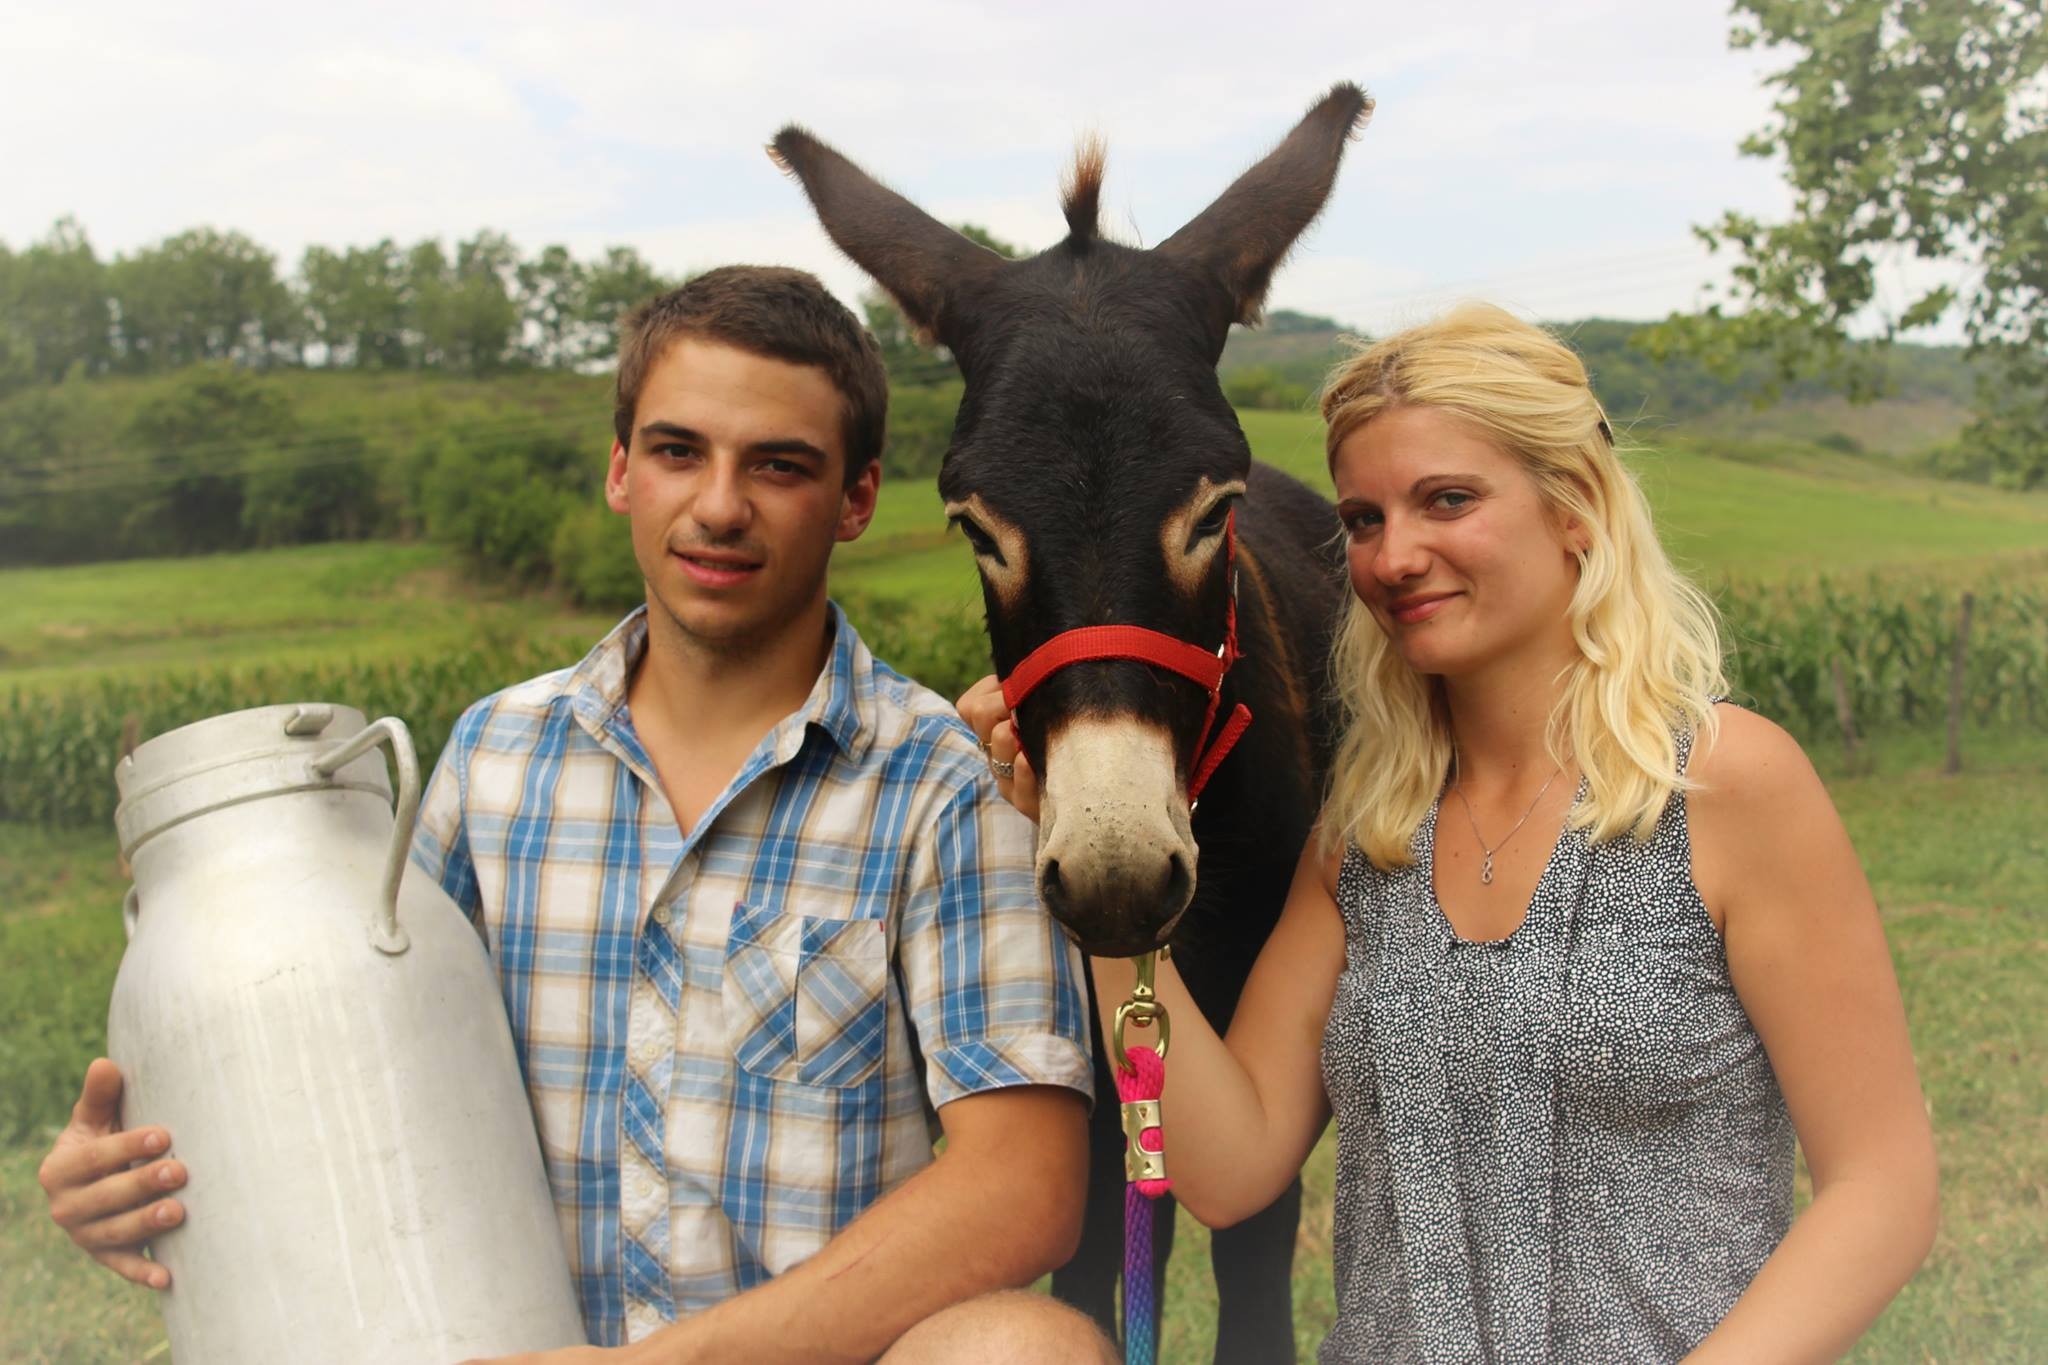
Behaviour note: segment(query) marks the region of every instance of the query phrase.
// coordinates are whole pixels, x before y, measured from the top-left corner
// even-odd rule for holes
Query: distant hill
[[[1689,434],[1763,439],[1781,437],[1846,453],[1923,457],[1951,443],[1969,419],[1975,379],[1960,348],[1896,344],[1887,355],[1889,395],[1869,404],[1850,404],[1818,381],[1791,384],[1767,407],[1756,404],[1766,379],[1761,370],[1724,382],[1690,359],[1656,360],[1629,341],[1647,323],[1594,318],[1545,324],[1575,347],[1584,359],[1601,400],[1617,423],[1649,439],[1677,427]],[[1227,391],[1239,406],[1285,410],[1310,406],[1328,371],[1346,355],[1345,339],[1359,334],[1336,319],[1280,309],[1259,328],[1232,328],[1219,367]]]

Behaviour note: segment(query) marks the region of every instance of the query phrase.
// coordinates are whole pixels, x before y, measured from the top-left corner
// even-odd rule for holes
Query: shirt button
[[[656,904],[651,915],[655,923],[662,926],[667,926],[671,919],[671,911],[669,905],[665,903]]]

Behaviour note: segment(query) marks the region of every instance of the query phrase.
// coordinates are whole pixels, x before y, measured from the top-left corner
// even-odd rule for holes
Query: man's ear
[[[875,513],[882,474],[880,458],[870,460],[844,492],[840,519],[835,534],[836,541],[850,542],[864,533]]]
[[[626,488],[627,450],[615,439],[611,447],[605,483],[605,499],[611,510],[619,514],[628,514],[630,507]]]

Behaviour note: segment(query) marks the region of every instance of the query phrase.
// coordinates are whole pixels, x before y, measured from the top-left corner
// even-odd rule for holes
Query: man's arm
[[[808,1261],[744,1294],[655,1334],[634,1358],[650,1361],[857,1362],[872,1360],[908,1329],[944,1307],[996,1289],[1024,1286],[1067,1261],[1079,1240],[1087,1175],[1086,1106],[1081,1094],[1056,1087],[1012,1087],[966,1096],[938,1110],[947,1145],[935,1162],[873,1205]]]
[[[868,1362],[881,1354],[903,1333],[945,1307],[994,1290],[1028,1284],[1068,1260],[1078,1242],[1086,1182],[1085,1100],[1078,1092],[1047,1086],[1011,1087],[962,1097],[938,1110],[947,1143],[935,1162],[878,1201],[806,1262],[722,1304],[673,1324],[639,1343],[618,1349],[583,1348],[506,1358],[495,1365],[596,1365],[681,1365],[685,1362]]]
[[[964,749],[952,792],[929,825],[913,821],[920,845],[900,916],[896,952],[905,1008],[924,1057],[926,1090],[947,1138],[936,1162],[879,1201],[808,1261],[779,1278],[652,1338],[663,1346],[647,1360],[869,1360],[907,1329],[944,1307],[996,1289],[1027,1284],[1069,1259],[1079,1238],[1087,1177],[1086,1097],[1091,1066],[1079,959],[1038,903],[1032,869],[1034,830],[997,794],[977,753]]]

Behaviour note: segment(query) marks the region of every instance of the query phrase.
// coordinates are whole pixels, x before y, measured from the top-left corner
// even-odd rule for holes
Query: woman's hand
[[[1040,800],[1038,779],[1021,749],[1021,745],[998,679],[992,674],[976,682],[955,704],[960,716],[975,732],[1002,795],[1034,822],[1038,819]]]

